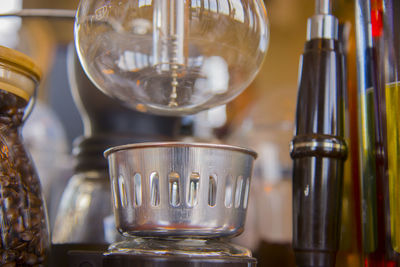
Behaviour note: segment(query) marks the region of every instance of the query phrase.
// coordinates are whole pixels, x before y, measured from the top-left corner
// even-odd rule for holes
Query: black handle
[[[344,57],[338,41],[327,39],[312,39],[306,43],[304,53],[301,59],[301,69],[296,118],[296,133],[291,145],[291,155],[293,159],[293,247],[295,252],[297,265],[303,267],[325,267],[334,266],[339,243],[343,173],[343,168],[347,153],[347,148],[344,137]]]

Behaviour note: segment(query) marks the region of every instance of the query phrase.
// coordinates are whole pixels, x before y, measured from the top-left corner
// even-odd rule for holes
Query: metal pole
[[[76,10],[53,9],[52,9],[23,9],[18,11],[9,13],[4,13],[0,14],[0,17],[15,17],[30,18],[28,17],[36,18],[40,18],[61,19],[67,19],[67,20],[75,18]]]
[[[316,14],[331,14],[332,12],[332,1],[328,0],[316,0],[315,6],[316,10]]]

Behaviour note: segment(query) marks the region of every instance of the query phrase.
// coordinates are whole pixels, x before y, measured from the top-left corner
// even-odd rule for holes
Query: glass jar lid
[[[14,94],[28,101],[33,95],[36,87],[41,78],[41,72],[39,68],[33,61],[31,58],[20,52],[0,45],[0,89],[1,89]]]

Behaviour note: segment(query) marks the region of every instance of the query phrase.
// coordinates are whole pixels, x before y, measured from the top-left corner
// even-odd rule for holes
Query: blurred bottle
[[[399,19],[400,13],[400,2],[395,0],[381,1],[383,0],[371,0],[370,10],[371,18],[371,27],[373,46],[376,52],[376,57],[374,62],[374,69],[376,72],[374,83],[375,94],[374,95],[376,130],[376,154],[378,187],[378,209],[383,215],[378,214],[378,218],[381,218],[383,227],[378,228],[378,242],[384,250],[384,258],[385,266],[400,266],[400,234],[399,230],[400,224],[400,203],[399,192],[400,184],[399,180],[400,168],[400,145],[399,141],[400,123],[399,125],[400,118],[399,111],[400,107],[398,86],[399,82],[400,66],[400,23]],[[371,266],[376,266],[374,258],[370,257]]]
[[[400,263],[400,159],[400,19],[400,2],[396,0],[389,0],[382,2],[382,1],[372,1],[372,14],[382,15],[383,19],[383,43],[380,47],[379,51],[380,67],[378,70],[383,70],[378,77],[377,92],[378,100],[381,104],[381,109],[378,115],[382,122],[380,135],[383,147],[383,168],[384,180],[389,183],[384,185],[386,200],[386,224],[387,230],[386,235],[390,243],[386,245],[394,251],[386,256],[395,261],[398,267]]]
[[[363,232],[363,250],[365,257],[365,266],[399,266],[400,239],[399,228],[400,224],[399,177],[400,170],[399,135],[400,128],[398,84],[400,50],[400,22],[398,18],[400,14],[400,1],[358,0],[356,8],[357,39],[360,112],[360,155],[361,181]]]
[[[358,0],[356,4],[357,49],[358,87],[359,126],[360,160],[361,198],[361,212],[363,220],[362,228],[363,236],[363,251],[365,255],[369,255],[370,259],[366,259],[365,264],[368,266],[373,266],[370,261],[372,260],[377,262],[383,260],[384,248],[384,243],[382,246],[382,234],[378,235],[378,230],[383,228],[383,214],[378,214],[378,201],[377,180],[375,137],[376,125],[375,121],[374,86],[375,71],[374,66],[374,59],[375,53],[373,47],[371,31],[370,8],[369,1]]]
[[[335,11],[340,20],[339,31],[339,39],[342,45],[345,63],[346,87],[346,92],[344,96],[345,116],[345,138],[348,148],[348,157],[344,165],[343,188],[342,210],[341,223],[341,233],[339,249],[336,260],[336,266],[349,266],[353,267],[362,266],[361,237],[360,189],[358,163],[359,158],[358,149],[358,108],[357,80],[356,59],[356,50],[355,29],[354,25],[355,17],[355,4],[353,1],[339,0],[333,2]]]
[[[37,101],[28,121],[25,125],[22,132],[24,137],[24,141],[31,154],[38,171],[47,205],[49,213],[50,226],[53,226],[55,213],[59,202],[59,197],[65,184],[65,181],[69,174],[72,167],[68,144],[64,128],[58,117],[48,105],[39,100]]]
[[[230,142],[251,148],[257,151],[258,155],[251,184],[251,190],[245,229],[244,233],[234,240],[238,243],[252,249],[260,267],[265,266],[295,266],[293,253],[291,249],[292,231],[292,194],[291,161],[289,154],[289,145],[293,131],[293,124],[288,121],[281,121],[271,124],[267,122],[254,120],[254,118],[249,118],[243,124],[240,130],[231,137]]]

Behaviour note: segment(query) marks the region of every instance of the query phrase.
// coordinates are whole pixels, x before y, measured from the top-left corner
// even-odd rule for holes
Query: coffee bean
[[[25,249],[27,247],[28,243],[24,242],[25,243],[20,243],[20,245],[15,246],[15,249],[19,251],[21,251]]]
[[[6,197],[5,199],[4,197],[3,204],[4,208],[7,210],[12,209],[15,205],[14,200],[15,202],[15,198],[11,197]]]
[[[1,256],[2,258],[2,262],[7,263],[7,262],[11,262],[16,260],[18,256],[18,252],[10,249],[6,249],[8,250],[4,250]]]
[[[8,196],[15,200],[19,199],[19,195],[17,191],[11,187],[7,188],[5,188],[5,192],[4,195]]]
[[[5,112],[5,114],[9,116],[10,117],[17,113],[18,109],[17,111],[17,107],[12,107],[8,108]]]
[[[15,222],[18,219],[19,215],[18,211],[16,209],[12,208],[7,211],[7,219],[11,224]]]
[[[18,233],[21,233],[25,231],[25,226],[24,228],[22,217],[19,217],[18,220],[18,222],[13,225],[13,229]]]
[[[28,195],[28,200],[31,205],[31,206],[40,207],[42,204],[41,200],[31,192]]]
[[[36,263],[37,263],[37,256],[31,253],[29,254],[28,255],[25,262],[28,264],[32,265]]]
[[[20,245],[21,244],[21,240],[17,237],[13,237],[9,243],[9,246],[14,249]]]
[[[31,221],[32,227],[38,226],[38,225],[42,223],[42,218],[40,214],[42,213],[36,213],[34,214],[33,215]]]
[[[33,237],[33,236],[32,232],[28,231],[26,231],[20,234],[20,238],[25,241],[31,241]]]
[[[12,119],[10,117],[0,116],[0,124],[6,125],[11,123],[12,121]]]

